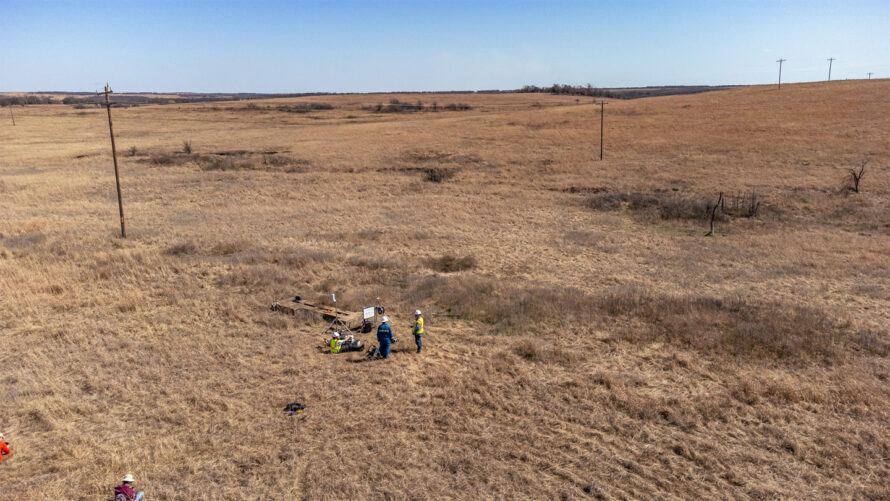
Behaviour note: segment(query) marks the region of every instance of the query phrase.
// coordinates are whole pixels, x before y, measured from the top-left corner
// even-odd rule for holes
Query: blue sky
[[[108,81],[116,91],[271,92],[343,92],[513,89],[527,84],[548,85],[556,82],[607,87],[679,84],[743,84],[775,82],[777,74],[776,58],[784,57],[783,82],[823,80],[827,77],[828,57],[835,57],[831,79],[879,77],[890,77],[890,1],[621,1],[468,1],[266,2],[258,1],[170,2],[166,1],[62,2],[0,0],[0,91],[95,90]]]

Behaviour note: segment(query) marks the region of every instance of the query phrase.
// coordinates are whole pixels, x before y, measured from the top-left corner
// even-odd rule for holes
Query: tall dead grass
[[[128,238],[120,239],[107,133],[100,114],[29,105],[16,128],[0,126],[0,262],[0,426],[17,451],[0,469],[0,492],[11,499],[106,499],[123,473],[132,472],[151,498],[298,499],[673,499],[728,498],[885,499],[890,472],[888,332],[887,180],[879,160],[890,123],[886,81],[739,89],[715,93],[613,103],[609,157],[593,162],[589,136],[600,125],[592,107],[561,96],[461,95],[474,109],[459,113],[374,113],[361,96],[325,96],[335,109],[314,113],[277,113],[274,108],[315,99],[271,100],[250,115],[198,104],[120,109],[114,127],[140,153],[121,164]],[[364,363],[360,354],[325,355],[321,335],[327,323],[270,312],[269,302],[297,294],[329,303],[331,291],[346,310],[383,302],[398,337],[390,361]],[[730,217],[733,230],[714,240],[677,228],[696,219],[663,219],[674,197],[701,199],[728,189],[761,194],[766,202],[757,218]],[[838,166],[860,161],[864,151],[874,159],[859,196],[837,194]],[[423,355],[415,356],[409,329],[415,308],[424,310],[428,330]],[[593,211],[577,199],[604,193],[642,194]],[[183,137],[200,146],[159,167],[150,156],[180,148]],[[250,162],[244,169],[200,170],[211,156]],[[424,180],[424,169],[453,169],[460,174],[438,184]],[[284,177],[277,159],[299,155],[298,175]],[[284,405],[297,401],[308,405],[300,416],[283,416]],[[455,262],[472,255],[473,267],[455,271]]]

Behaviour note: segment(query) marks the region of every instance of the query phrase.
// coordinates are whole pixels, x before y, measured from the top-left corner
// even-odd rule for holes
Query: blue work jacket
[[[377,330],[377,337],[379,343],[389,343],[393,340],[392,328],[387,324],[380,324]]]

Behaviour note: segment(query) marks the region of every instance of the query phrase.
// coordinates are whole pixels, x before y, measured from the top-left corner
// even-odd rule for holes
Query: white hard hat
[[[130,483],[134,482],[134,478],[133,478],[132,474],[126,474],[123,479],[122,482],[130,482]]]
[[[414,311],[414,315],[421,315],[421,309],[420,311],[419,309]]]
[[[389,320],[388,316],[383,316],[381,320],[383,324],[384,323],[387,323]]]
[[[338,338],[340,337],[340,333],[338,332],[334,332],[333,335],[334,338]]]

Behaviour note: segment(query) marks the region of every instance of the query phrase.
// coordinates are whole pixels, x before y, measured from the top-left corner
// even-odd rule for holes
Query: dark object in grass
[[[292,403],[287,405],[284,409],[284,413],[288,415],[301,414],[306,408],[305,404],[296,403]]]

